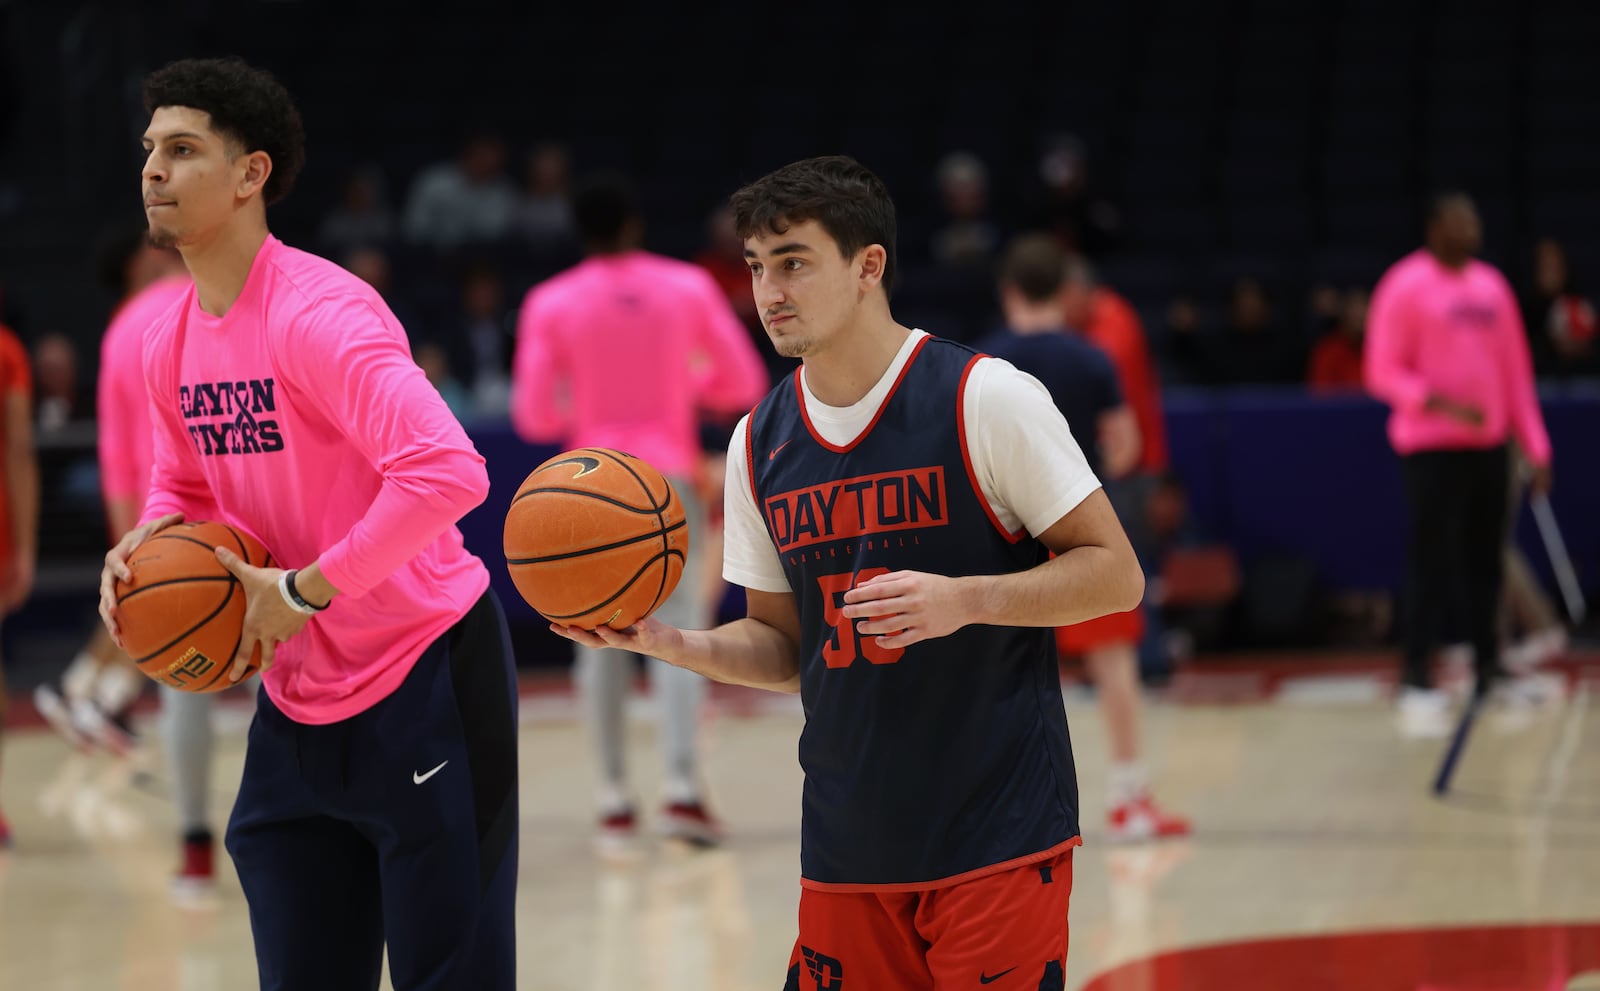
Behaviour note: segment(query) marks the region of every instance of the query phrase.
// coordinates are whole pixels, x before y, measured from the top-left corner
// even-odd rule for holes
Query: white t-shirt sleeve
[[[750,426],[748,413],[737,424],[730,438],[726,464],[724,503],[724,551],[723,576],[730,583],[758,591],[778,593],[792,591],[781,562],[751,488],[746,436]]]
[[[970,375],[963,402],[969,451],[980,488],[1002,526],[1011,534],[1023,529],[1037,538],[1102,485],[1089,465],[1066,420],[1041,382],[1003,359],[987,357],[980,360]],[[1094,430],[1096,424],[1079,424],[1079,430]]]

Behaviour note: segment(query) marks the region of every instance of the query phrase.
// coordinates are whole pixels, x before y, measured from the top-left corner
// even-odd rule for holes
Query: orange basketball
[[[682,575],[689,539],[685,509],[672,484],[647,462],[619,451],[601,448],[584,448],[563,453],[543,463],[524,480],[509,508],[504,531],[504,549],[510,574],[521,596],[545,618],[563,625],[592,629],[603,624],[622,629],[653,613],[669,597]]]
[[[246,606],[244,590],[236,578],[215,558],[214,547],[225,546],[256,567],[272,567],[272,558],[255,538],[219,522],[180,523],[157,532],[137,547],[128,561],[133,580],[116,584],[119,621],[125,647],[142,672],[159,683],[185,691],[203,693],[219,691],[235,684],[226,677],[239,647]],[[259,646],[242,681],[259,670]]]

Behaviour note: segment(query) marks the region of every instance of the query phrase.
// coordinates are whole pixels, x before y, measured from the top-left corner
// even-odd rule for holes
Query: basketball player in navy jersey
[[[778,353],[803,362],[739,423],[729,450],[724,575],[747,589],[747,617],[709,631],[680,630],[649,618],[623,631],[555,628],[577,642],[644,652],[721,681],[801,694],[806,719],[799,750],[804,776],[799,927],[787,987],[906,989],[977,986],[1044,991],[1063,988],[1073,848],[1079,844],[1076,781],[1053,642],[1053,628],[1136,607],[1144,590],[1142,572],[1116,516],[1061,414],[1042,385],[1007,363],[895,323],[888,304],[895,266],[895,213],[882,181],[850,158],[826,157],[793,163],[736,192],[732,201],[763,323]]]

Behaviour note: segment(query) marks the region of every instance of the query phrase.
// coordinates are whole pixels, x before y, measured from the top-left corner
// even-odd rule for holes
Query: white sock
[[[94,656],[85,651],[77,654],[62,676],[62,686],[64,697],[70,701],[88,697],[93,689],[99,670],[99,666]]]
[[[140,671],[122,664],[113,664],[102,671],[96,683],[94,700],[108,716],[115,716],[134,702],[149,680]]]
[[[1147,794],[1149,781],[1147,769],[1141,761],[1136,760],[1124,762],[1113,762],[1108,769],[1108,782],[1109,802],[1113,807],[1141,798]]]
[[[690,804],[700,801],[700,792],[693,781],[677,776],[670,776],[663,781],[663,798],[669,804]]]
[[[596,803],[602,815],[610,815],[617,814],[630,808],[632,803],[625,788],[620,783],[608,782],[598,788],[596,794]]]

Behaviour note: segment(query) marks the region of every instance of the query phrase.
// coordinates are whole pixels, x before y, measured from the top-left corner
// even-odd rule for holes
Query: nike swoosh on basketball
[[[786,441],[770,452],[769,457],[769,461],[774,460],[779,452],[780,452],[792,442],[792,441]]]
[[[1013,967],[989,977],[980,971],[980,983],[984,985],[988,985],[1010,973],[1017,968]]]
[[[439,772],[448,763],[448,759],[425,773],[417,772],[413,772],[413,780],[414,784],[419,785],[425,782]]]

